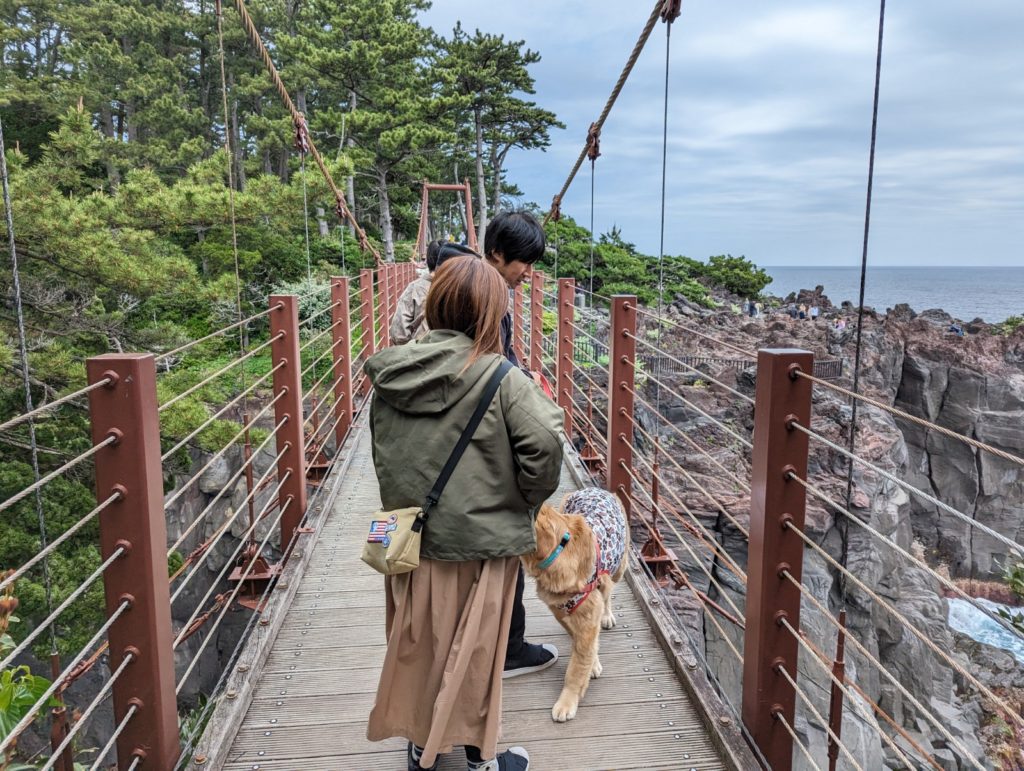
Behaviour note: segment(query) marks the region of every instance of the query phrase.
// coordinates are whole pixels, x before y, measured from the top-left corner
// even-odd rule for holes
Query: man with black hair
[[[511,291],[516,289],[531,276],[533,265],[544,255],[546,240],[542,226],[531,213],[523,211],[500,213],[488,223],[484,241],[484,257],[503,276]],[[510,308],[502,323],[503,345],[506,357],[515,365],[520,366],[512,345],[513,324],[512,319],[512,302],[510,296]]]
[[[439,239],[428,244],[426,256],[427,272],[421,275],[407,286],[399,298],[390,328],[391,341],[399,345],[421,337],[429,331],[424,320],[426,295],[429,290],[434,273],[438,265],[438,259],[442,244]]]
[[[521,366],[513,350],[512,341],[513,328],[511,292],[531,277],[533,265],[544,255],[546,238],[542,227],[532,214],[520,211],[500,213],[488,223],[484,243],[484,258],[502,275],[510,289],[509,308],[502,322],[503,347],[505,356],[516,366]],[[523,570],[520,565],[511,620],[503,677],[508,678],[543,670],[554,664],[558,657],[557,648],[551,644],[534,644],[525,642],[526,615],[523,600],[525,581]]]

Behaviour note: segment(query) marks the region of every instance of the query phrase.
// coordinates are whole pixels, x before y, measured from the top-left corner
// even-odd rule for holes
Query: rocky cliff
[[[915,743],[947,769],[969,768],[964,756],[985,757],[981,737],[995,718],[960,674],[867,593],[842,581],[825,559],[808,548],[803,567],[804,585],[834,614],[844,606],[851,634],[896,677],[885,679],[860,651],[847,646],[847,671],[864,692],[859,704],[845,707],[843,738],[865,768],[902,767],[897,755],[878,738],[879,724],[906,751]],[[1024,454],[1024,333],[1001,337],[984,325],[969,325],[965,337],[949,332],[950,318],[937,310],[918,314],[903,306],[885,314],[868,313],[864,321],[860,391],[884,403],[1020,456]],[[873,407],[860,405],[856,424],[856,452],[881,468],[1015,542],[1024,544],[1024,471],[1021,467]],[[806,531],[833,559],[846,561],[848,569],[945,653],[992,688],[1011,688],[1024,683],[1024,669],[1004,653],[961,637],[946,626],[947,609],[939,581],[885,543],[814,498],[809,498]],[[851,513],[905,550],[955,577],[999,578],[1010,550],[1005,544],[871,470],[854,465]],[[792,320],[781,314],[754,319],[696,308],[679,299],[668,315],[751,351],[763,346],[808,348],[821,357],[841,357],[847,362],[839,384],[849,388],[857,318],[850,308],[834,308],[819,292],[814,301],[827,311],[817,322]],[[749,452],[680,400],[662,393],[663,411],[726,467],[749,473]],[[699,613],[693,596],[680,589],[674,600],[703,646],[711,668],[734,703],[739,704],[739,670],[718,626]],[[712,461],[661,431],[673,454],[743,524],[749,515],[749,492],[724,477]],[[673,378],[678,392],[712,416],[752,430],[752,408],[699,376]],[[663,465],[688,506],[715,534],[730,555],[745,568],[747,542],[695,486]],[[711,585],[677,537],[669,534],[689,574],[713,599],[725,594],[743,608],[741,581],[684,530],[680,533],[725,589]],[[839,393],[815,387],[813,429],[844,447],[848,442],[854,410]],[[835,501],[844,502],[849,465],[844,456],[812,441],[809,477]],[[804,597],[801,624],[811,642],[830,656],[835,646],[835,626]],[[801,650],[799,673],[817,711],[827,716],[829,675]],[[825,756],[826,730],[801,706],[796,728],[818,759]],[[674,352],[707,355],[714,345],[676,328],[662,343]],[[753,396],[753,372],[709,365],[707,373]],[[927,706],[954,740],[923,717],[912,700]],[[985,762],[995,768],[1020,768],[994,754]],[[727,623],[721,627],[739,648],[743,634]],[[891,717],[904,736],[877,714],[871,702]],[[659,423],[648,413],[640,418],[653,429]],[[847,322],[845,331],[835,328],[838,317]]]

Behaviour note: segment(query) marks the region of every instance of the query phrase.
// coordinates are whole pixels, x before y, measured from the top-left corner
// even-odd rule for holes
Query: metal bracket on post
[[[524,288],[517,287],[513,292],[513,350],[517,358],[521,363],[525,363],[526,359],[524,348]]]
[[[335,436],[336,444],[335,453],[339,452],[344,438],[352,422],[353,408],[353,387],[351,369],[351,328],[349,294],[349,277],[332,277],[332,311],[334,382],[334,416],[336,421]]]
[[[797,582],[801,579],[804,544],[788,526],[804,529],[806,497],[804,487],[788,478],[791,473],[806,479],[808,456],[808,436],[789,427],[794,419],[803,425],[810,425],[811,405],[811,382],[795,375],[795,367],[813,373],[813,353],[795,349],[763,349],[759,351],[756,384],[754,443],[752,452],[751,503],[743,673],[742,719],[772,769],[786,771],[792,767],[793,738],[772,714],[779,713],[793,726],[796,696],[788,681],[776,671],[781,666],[796,680],[798,642],[780,621],[784,619],[795,629],[799,629],[800,591],[782,575],[787,571]]]
[[[608,490],[619,496],[628,518],[631,512],[631,490],[632,480],[628,472],[632,469],[633,449],[633,428],[631,420],[634,414],[634,406],[637,312],[637,301],[635,296],[617,295],[612,298],[611,327],[609,338],[609,404],[607,445],[608,449],[607,480]]]
[[[115,614],[127,599],[130,606],[108,631],[111,672],[119,666],[129,652],[134,658],[113,686],[114,716],[119,722],[134,705],[137,711],[117,740],[118,765],[125,770],[138,757],[142,758],[141,768],[165,771],[174,767],[180,753],[175,683],[175,667],[166,548],[167,541],[154,356],[149,354],[116,354],[90,358],[87,363],[88,382],[92,384],[109,377],[110,385],[89,392],[92,437],[95,444],[114,436],[118,439],[95,454],[95,474],[98,499],[120,490],[121,495],[99,518],[101,555],[105,560],[119,548],[126,549],[105,571],[103,579],[107,615]]]
[[[286,554],[306,509],[306,477],[303,423],[303,405],[299,343],[298,301],[295,295],[271,295],[269,299],[272,342],[273,392],[278,399],[275,403],[275,425],[280,425],[276,437],[276,452],[281,454],[277,464],[278,480],[287,479],[279,488],[279,505],[284,511],[280,521],[280,546],[282,554]]]
[[[531,313],[530,336],[529,369],[533,372],[542,373],[543,344],[544,298],[543,290],[544,284],[544,273],[540,271],[533,271],[531,279]]]
[[[572,425],[573,397],[574,383],[573,376],[574,354],[574,340],[575,280],[571,278],[560,278],[558,282],[558,338],[556,352],[556,403],[564,409],[564,430],[567,437],[571,438],[573,434]]]

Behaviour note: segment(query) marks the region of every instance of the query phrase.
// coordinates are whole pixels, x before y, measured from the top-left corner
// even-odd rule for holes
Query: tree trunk
[[[385,254],[385,261],[391,263],[395,262],[393,231],[386,171],[378,171],[378,191],[380,211],[380,221]]]
[[[494,215],[498,215],[501,204],[501,180],[503,159],[496,146],[492,147],[491,158],[491,162],[493,178],[493,197],[492,202]]]
[[[325,216],[325,211],[323,207],[317,206],[315,210],[318,227],[318,231],[321,238],[327,238],[330,232],[328,223]]]
[[[354,219],[357,219],[356,205],[354,185],[354,176],[348,175],[346,182],[346,195],[348,207]],[[355,110],[357,106],[357,97],[354,91],[350,91],[350,112]],[[354,138],[350,135],[347,139],[347,147],[351,148],[355,146]],[[349,229],[351,234],[355,239],[356,235],[354,224],[349,223]]]
[[[121,178],[112,151],[112,146],[108,146],[106,152],[104,153],[107,171],[108,180],[112,188],[116,188],[120,184]],[[114,124],[112,111],[108,103],[103,103],[100,109],[101,113],[102,129],[104,136],[109,140],[113,140],[114,136]]]
[[[487,199],[486,184],[484,176],[483,157],[483,135],[481,110],[478,106],[474,111],[474,118],[476,138],[476,180],[478,195],[478,244],[483,250],[487,221]]]

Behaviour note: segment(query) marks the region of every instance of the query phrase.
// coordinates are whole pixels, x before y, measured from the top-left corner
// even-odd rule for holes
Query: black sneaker
[[[528,771],[529,767],[529,756],[526,750],[521,747],[513,747],[499,754],[496,758],[482,765],[476,766],[475,771]]]
[[[524,643],[518,656],[514,659],[507,659],[504,666],[503,679],[506,679],[541,671],[553,665],[558,659],[558,649],[553,644],[538,644]]]
[[[408,771],[436,771],[437,767],[437,762],[432,766],[428,768],[420,766],[418,762],[414,759],[413,752],[413,743],[409,741],[407,748],[407,765]]]

